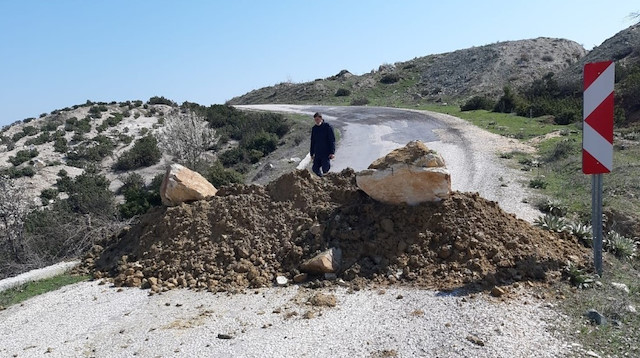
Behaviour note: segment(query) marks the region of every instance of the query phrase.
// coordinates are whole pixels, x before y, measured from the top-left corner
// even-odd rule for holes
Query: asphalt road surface
[[[332,162],[332,171],[339,171],[348,167],[358,171],[365,169],[375,160],[404,145],[413,140],[419,140],[442,155],[451,174],[452,190],[467,192],[477,192],[486,199],[497,201],[503,209],[531,222],[542,214],[527,203],[534,194],[524,184],[528,179],[527,174],[507,166],[504,160],[498,158],[498,153],[522,148],[522,144],[512,139],[508,139],[482,130],[458,118],[433,112],[381,107],[339,106],[271,105],[248,105],[236,107],[252,109],[308,114],[310,126],[313,125],[312,116],[314,112],[321,112],[324,119],[340,131],[336,152],[336,157]],[[297,168],[307,167],[311,158],[307,155]]]

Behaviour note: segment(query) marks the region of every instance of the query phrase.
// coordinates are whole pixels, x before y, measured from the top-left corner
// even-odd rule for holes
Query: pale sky
[[[504,41],[548,37],[574,40],[589,50],[636,22],[629,15],[640,11],[639,1],[542,0],[525,2],[489,0],[480,1],[374,0],[283,1],[275,0],[148,1],[108,0],[0,0],[0,126],[88,101],[104,102],[148,99],[153,96],[163,96],[179,103],[187,101],[204,105],[219,104],[255,89],[283,82],[305,82],[334,75],[344,68],[358,75],[377,69],[379,65]]]

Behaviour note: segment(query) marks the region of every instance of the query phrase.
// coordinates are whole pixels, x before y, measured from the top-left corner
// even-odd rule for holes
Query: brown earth
[[[520,281],[547,283],[561,279],[563,268],[570,262],[583,268],[590,260],[589,251],[568,234],[554,234],[540,229],[501,210],[497,203],[483,199],[476,193],[455,192],[448,200],[411,206],[394,206],[376,202],[356,187],[354,170],[347,169],[339,173],[331,173],[319,179],[306,170],[291,172],[266,185],[235,185],[221,188],[213,198],[173,207],[157,208],[141,218],[140,222],[101,246],[96,246],[85,259],[85,268],[93,271],[96,278],[111,278],[116,286],[141,286],[155,292],[180,287],[236,292],[241,290],[274,285],[276,276],[283,275],[290,280],[301,273],[299,267],[302,262],[331,247],[342,249],[342,259],[337,281],[359,287],[369,284],[386,284],[399,283],[446,290],[459,289],[483,290]],[[322,276],[309,275],[304,285],[315,287],[333,284]]]

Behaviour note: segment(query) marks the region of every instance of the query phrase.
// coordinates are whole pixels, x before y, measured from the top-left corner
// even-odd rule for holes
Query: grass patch
[[[559,301],[558,308],[568,316],[569,330],[573,339],[581,343],[585,349],[608,354],[615,357],[630,356],[636,357],[640,355],[640,314],[632,312],[633,307],[637,310],[640,305],[640,286],[637,269],[640,261],[637,257],[633,262],[619,260],[605,254],[603,267],[604,277],[594,279],[595,284],[582,289],[563,282],[554,288],[557,295],[566,298]],[[596,310],[606,318],[608,324],[598,325],[588,320],[584,313],[591,309]],[[629,293],[614,287],[612,283],[622,283],[628,287]]]
[[[525,140],[550,133],[566,127],[548,123],[546,117],[534,118],[523,117],[512,114],[498,113],[485,110],[461,111],[459,106],[455,105],[440,105],[433,104],[420,106],[417,109],[425,110],[452,115],[464,119],[477,126],[490,132],[511,138]]]
[[[29,282],[17,287],[0,292],[0,307],[7,307],[24,301],[32,297],[45,293],[56,290],[64,286],[88,280],[89,276],[65,274],[62,275],[38,281]]]

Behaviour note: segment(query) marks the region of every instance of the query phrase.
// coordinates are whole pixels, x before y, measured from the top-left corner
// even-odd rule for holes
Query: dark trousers
[[[325,174],[330,170],[330,159],[326,156],[321,156],[316,155],[314,158],[312,167],[312,171],[317,175],[321,177]],[[320,169],[321,167],[322,171],[321,173]]]

